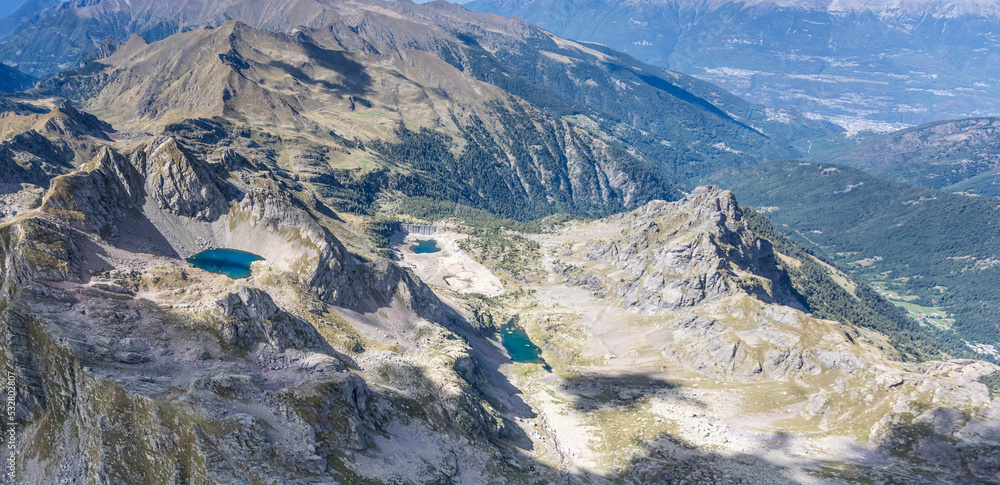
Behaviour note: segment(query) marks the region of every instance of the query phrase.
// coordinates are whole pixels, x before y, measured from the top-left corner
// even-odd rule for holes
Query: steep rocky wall
[[[627,307],[648,314],[661,313],[717,299],[738,290],[746,291],[762,301],[798,306],[792,296],[792,290],[778,270],[774,253],[769,242],[756,236],[740,218],[737,203],[732,193],[713,186],[699,188],[688,197],[675,203],[654,201],[633,212],[609,218],[609,223],[628,223],[621,235],[611,240],[599,240],[590,244],[584,257],[596,261],[606,261],[618,265],[630,274],[622,284],[610,284],[611,288],[623,299]]]

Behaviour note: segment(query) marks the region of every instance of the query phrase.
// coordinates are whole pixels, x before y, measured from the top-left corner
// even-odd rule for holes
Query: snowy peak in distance
[[[994,17],[1000,15],[1000,8],[995,1],[989,0],[738,0],[736,3],[754,7],[774,7],[846,13],[856,13],[871,12],[882,15],[925,12],[935,17],[956,17],[965,15]],[[717,8],[734,2],[719,0],[667,0],[656,3],[673,4],[684,7],[706,6],[710,8]],[[639,1],[629,0],[625,3],[640,3]]]

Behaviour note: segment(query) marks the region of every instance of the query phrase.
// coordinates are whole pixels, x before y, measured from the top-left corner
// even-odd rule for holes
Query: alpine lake
[[[247,252],[231,249],[211,249],[199,253],[187,259],[187,261],[196,267],[210,272],[223,274],[233,279],[240,279],[249,277],[251,273],[250,267],[252,262],[265,259],[260,256]]]
[[[432,240],[417,240],[415,244],[410,247],[413,252],[417,254],[426,254],[439,252],[441,249],[437,247],[436,241]]]
[[[500,329],[501,343],[508,353],[513,362],[524,363],[532,363],[541,364],[546,371],[551,372],[552,368],[541,356],[541,349],[532,342],[524,330],[519,326],[512,319],[503,324]]]

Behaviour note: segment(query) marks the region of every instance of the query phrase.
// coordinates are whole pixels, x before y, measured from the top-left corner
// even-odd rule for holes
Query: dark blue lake
[[[441,250],[437,246],[435,240],[417,240],[415,245],[411,246],[411,250],[415,253],[419,254],[423,254],[439,252]]]
[[[525,331],[511,320],[501,326],[500,332],[502,345],[507,351],[510,356],[512,361],[523,363],[535,363],[542,364],[545,370],[551,372],[551,368],[541,356],[541,349],[532,343]]]
[[[246,278],[251,275],[250,264],[254,261],[263,260],[264,258],[251,253],[230,249],[213,249],[204,251],[188,258],[188,262],[201,269],[211,272],[224,274],[234,279]]]

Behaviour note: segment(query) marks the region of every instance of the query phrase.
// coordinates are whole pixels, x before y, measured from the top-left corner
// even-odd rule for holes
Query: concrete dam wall
[[[436,233],[440,228],[438,226],[426,225],[400,224],[400,228],[403,232],[411,234],[428,235],[432,235]]]

